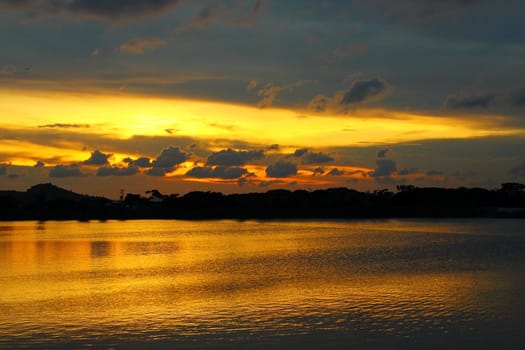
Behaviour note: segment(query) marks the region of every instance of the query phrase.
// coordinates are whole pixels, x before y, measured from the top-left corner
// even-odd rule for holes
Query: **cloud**
[[[340,103],[343,105],[351,105],[365,103],[382,99],[384,97],[390,92],[391,88],[389,84],[384,80],[380,78],[373,78],[369,79],[358,79],[354,80],[349,88],[342,96]]]
[[[263,188],[268,187],[275,184],[285,184],[285,182],[280,180],[272,180],[268,181],[263,181],[259,182],[258,187]]]
[[[308,151],[308,149],[307,148],[303,148],[301,149],[296,149],[294,153],[293,152],[292,156],[297,157],[301,157],[307,153]]]
[[[386,157],[386,156],[389,151],[389,149],[382,149],[377,152],[377,158],[382,158]]]
[[[338,168],[334,168],[330,170],[326,175],[327,176],[340,176],[344,175],[344,171],[338,169]]]
[[[282,178],[292,176],[297,174],[297,169],[296,165],[290,162],[284,161],[278,161],[277,163],[270,165],[266,168],[266,177]]]
[[[81,171],[78,165],[56,165],[55,167],[51,169],[49,173],[49,177],[57,178],[72,177],[81,177],[86,175],[81,172]]]
[[[309,103],[307,108],[317,113],[320,113],[325,111],[330,102],[331,102],[329,98],[323,95],[317,95],[313,97],[313,98]]]
[[[403,168],[396,173],[399,175],[404,176],[418,173],[418,169],[416,168]]]
[[[483,108],[485,109],[495,107],[521,107],[525,106],[525,87],[521,86],[504,92],[493,92],[482,94],[460,95],[449,95],[446,99],[444,104],[447,109],[460,109]]]
[[[155,176],[163,176],[175,169],[175,167],[189,159],[189,155],[183,152],[177,147],[171,146],[161,151],[157,158],[150,163],[148,158],[142,157],[135,161],[131,160],[131,163],[135,163],[139,160],[140,165],[136,165],[146,167],[147,164],[152,167],[145,172],[146,175]]]
[[[445,102],[445,107],[448,109],[454,109],[477,108],[488,108],[492,104],[493,104],[497,96],[498,95],[492,94],[484,94],[486,95],[466,96],[460,95],[448,96]]]
[[[13,0],[3,0],[0,4],[1,5],[15,9],[25,9],[27,13],[33,16],[43,13],[53,15],[65,13],[76,17],[91,18],[107,20],[115,20],[127,18],[134,18],[143,17],[152,14],[161,13],[178,4],[181,0],[79,0]]]
[[[159,38],[148,38],[150,39],[142,38],[136,38],[120,45],[119,49],[121,52],[125,52],[136,55],[143,54],[147,50],[154,49],[166,45],[167,43],[166,41]]]
[[[96,150],[91,153],[91,154],[90,158],[89,158],[83,162],[83,164],[88,165],[104,165],[108,163],[108,159],[113,155],[111,154],[105,154],[99,151],[100,150]]]
[[[164,176],[174,170],[174,167],[151,167],[153,168],[148,169],[144,174],[151,176],[155,176],[160,177]]]
[[[518,164],[509,170],[509,174],[510,174],[515,177],[525,177],[525,161],[524,161],[519,164]]]
[[[270,150],[279,150],[280,148],[279,144],[273,144],[271,145],[270,145],[265,149]]]
[[[213,178],[232,179],[236,179],[248,173],[248,172],[245,168],[235,167],[215,166],[217,167],[195,167],[189,170],[186,174],[186,176],[194,177],[199,178]]]
[[[39,160],[34,164],[33,168],[34,167],[36,168],[40,167],[44,167],[45,165],[45,163]]]
[[[127,167],[100,167],[97,171],[96,176],[129,176],[137,174],[139,172],[138,168],[132,165],[131,165]]]
[[[337,92],[332,98],[321,94],[314,96],[308,104],[308,109],[316,113],[321,113],[327,111],[343,112],[344,113],[348,112],[348,108],[354,108],[360,105],[381,100],[390,93],[392,89],[389,83],[385,80],[381,78],[355,78],[351,80],[351,86],[346,90]]]
[[[262,98],[258,101],[258,106],[261,108],[272,106],[277,100],[279,94],[286,91],[290,92],[299,87],[312,83],[312,80],[301,80],[291,84],[285,85],[276,84],[269,82],[264,85],[257,91],[257,95]],[[250,91],[253,90],[258,84],[253,85],[251,81],[247,86],[252,88],[246,90]]]
[[[430,170],[426,172],[426,175],[429,176],[439,176],[444,175],[444,172],[443,171],[435,170]]]
[[[154,168],[171,168],[182,163],[187,160],[189,156],[183,152],[177,147],[170,146],[162,151],[157,157],[151,164]]]
[[[52,124],[38,125],[38,128],[90,128],[90,125],[88,124],[75,124],[59,123],[56,123]]]
[[[388,177],[393,173],[395,172],[397,168],[396,163],[395,161],[387,159],[376,159],[376,167],[374,171],[370,173],[371,176],[376,177]]]
[[[314,164],[325,163],[329,162],[334,161],[334,158],[321,152],[317,153],[308,152],[304,157],[303,155],[302,163],[305,164]]]
[[[313,170],[312,176],[317,176],[315,175],[319,174],[321,175],[325,173],[325,169],[322,167],[318,167]]]
[[[134,160],[134,159],[128,157],[123,160],[124,162],[137,167],[143,168],[147,168],[152,166],[151,161],[150,163],[150,158],[146,157],[140,157]]]
[[[257,95],[261,97],[261,99],[258,103],[259,108],[264,108],[273,105],[277,98],[280,93],[286,89],[280,85],[274,85],[271,83],[267,83],[266,85],[257,91]]]
[[[206,165],[236,166],[244,165],[249,161],[261,159],[264,157],[264,150],[252,151],[237,151],[230,149],[226,149],[211,154],[206,161]]]
[[[257,87],[258,83],[258,81],[256,80],[250,80],[246,88],[247,92],[249,92],[253,90]]]

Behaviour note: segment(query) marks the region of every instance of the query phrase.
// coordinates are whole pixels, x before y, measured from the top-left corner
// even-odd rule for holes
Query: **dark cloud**
[[[319,113],[324,112],[327,108],[328,104],[330,103],[330,99],[327,97],[323,95],[317,95],[313,97],[313,99],[309,102],[308,107],[308,109],[317,113]]]
[[[391,89],[390,85],[384,80],[380,78],[373,78],[371,79],[357,79],[353,81],[350,87],[342,96],[340,103],[343,105],[351,105],[370,102],[381,99],[389,93]]]
[[[40,161],[37,161],[34,165],[35,168],[42,167],[46,166],[45,165],[45,163],[39,160]]]
[[[484,94],[486,95],[468,96],[456,95],[447,97],[445,103],[445,107],[449,109],[479,108],[488,108],[495,100],[497,96],[494,94]]]
[[[254,160],[262,159],[264,156],[264,151],[260,150],[256,151],[237,151],[230,149],[226,149],[211,154],[206,161],[206,165],[236,166],[244,165],[248,162]]]
[[[396,173],[399,175],[404,176],[418,173],[418,169],[416,168],[403,168]]]
[[[355,78],[351,80],[351,85],[347,90],[338,92],[332,97],[328,97],[320,94],[313,97],[313,98],[308,105],[308,109],[316,113],[321,113],[327,111],[331,111],[339,113],[346,113],[350,108],[354,108],[360,105],[380,100],[390,93],[392,89],[389,83],[385,80],[381,78]]]
[[[330,176],[340,176],[344,175],[344,171],[338,169],[338,168],[334,168],[332,169],[325,175]]]
[[[376,166],[375,170],[369,174],[374,177],[387,177],[391,176],[391,174],[395,172],[397,168],[396,163],[395,161],[387,159],[376,159]]]
[[[439,176],[444,175],[444,172],[443,171],[435,170],[430,170],[426,172],[426,175],[429,176]]]
[[[301,157],[307,153],[308,151],[308,149],[307,148],[304,148],[300,149],[296,149],[294,153],[292,155],[295,157]]]
[[[386,156],[389,151],[389,149],[382,149],[384,150],[379,150],[377,153],[377,158],[382,158],[386,157]]]
[[[248,172],[245,168],[235,167],[215,166],[217,167],[195,167],[189,170],[186,174],[186,176],[201,178],[213,178],[232,179],[236,179],[248,173]]]
[[[123,160],[124,162],[129,164],[131,167],[131,165],[142,168],[147,168],[152,166],[151,161],[150,163],[150,158],[146,157],[140,157],[136,159],[133,159],[128,157]]]
[[[279,150],[280,148],[279,144],[271,144],[273,145],[269,145],[267,148],[267,150]]]
[[[96,150],[91,153],[91,154],[90,158],[89,158],[83,162],[83,164],[88,165],[104,165],[108,163],[108,159],[113,155],[111,154],[105,154],[99,151],[100,150]]]
[[[329,162],[334,161],[334,158],[321,152],[317,153],[313,152],[308,152],[304,157],[303,155],[302,163],[305,164],[314,164],[325,163]]]
[[[55,12],[64,11],[76,15],[87,17],[107,19],[118,19],[128,17],[140,17],[151,14],[160,13],[177,4],[181,1],[177,0],[91,0],[55,0],[51,2]]]
[[[269,186],[277,184],[282,184],[286,183],[284,181],[276,180],[272,180],[268,181],[263,181],[259,182],[258,186],[261,188],[269,187]]]
[[[155,176],[164,176],[168,173],[172,171],[180,164],[184,162],[189,159],[189,155],[183,152],[177,147],[170,146],[162,151],[157,157],[157,158],[150,163],[151,168],[145,172],[146,175]],[[141,165],[145,165],[149,163],[149,158],[143,157],[138,159]]]
[[[312,176],[317,176],[315,175],[319,174],[321,175],[325,173],[325,169],[322,167],[318,167],[313,170]]]
[[[149,169],[143,173],[150,176],[155,176],[160,177],[164,176],[168,173],[174,170],[174,167],[153,167]]]
[[[444,104],[446,108],[451,109],[487,108],[498,107],[520,107],[525,106],[525,87],[518,87],[505,92],[495,92],[482,94],[462,95],[451,95],[447,97]]]
[[[170,146],[162,151],[157,157],[151,164],[154,168],[172,168],[186,161],[190,157],[185,153],[183,152],[177,147]]]
[[[266,168],[266,176],[269,177],[282,178],[296,175],[297,173],[297,166],[294,164],[290,162],[284,161],[278,161],[277,163],[270,165]]]
[[[100,167],[97,171],[96,176],[131,176],[137,174],[139,171],[137,167],[130,165],[132,166],[124,167]]]
[[[509,172],[512,176],[517,177],[525,177],[525,161],[524,161],[519,164],[518,164],[509,170]]]
[[[90,125],[88,124],[69,124],[59,123],[56,123],[52,124],[38,125],[38,128],[90,128]]]
[[[168,43],[164,40],[159,38],[135,38],[119,46],[120,51],[136,55],[143,54],[147,50],[154,49],[165,45]]]
[[[55,167],[51,169],[49,173],[49,177],[57,178],[72,177],[81,177],[86,175],[81,172],[81,171],[78,165],[56,165]]]

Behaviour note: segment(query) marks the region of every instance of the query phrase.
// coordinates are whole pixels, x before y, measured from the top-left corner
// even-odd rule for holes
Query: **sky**
[[[364,191],[387,188],[393,190],[398,185],[498,188],[503,182],[525,182],[525,1],[519,0],[339,0],[0,0],[0,190],[24,190],[35,184],[49,182],[76,192],[118,198],[121,189],[130,194],[156,189],[163,193],[185,193],[196,190],[230,193],[258,192],[279,188],[291,190],[346,187]]]

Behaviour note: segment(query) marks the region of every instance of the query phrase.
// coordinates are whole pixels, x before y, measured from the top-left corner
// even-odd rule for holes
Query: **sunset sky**
[[[420,186],[497,188],[503,182],[525,182],[525,1],[457,0],[153,0],[0,0],[0,190],[22,190],[45,181],[81,193],[118,197],[120,189],[138,194],[153,188],[165,193],[184,193],[194,190],[233,192],[258,192],[276,188],[295,189],[346,187],[364,190],[391,188],[403,183]]]

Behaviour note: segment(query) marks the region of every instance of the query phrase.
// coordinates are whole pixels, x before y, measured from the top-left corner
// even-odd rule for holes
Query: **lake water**
[[[0,349],[45,348],[149,349],[154,348],[329,348],[380,349],[388,348],[483,349],[525,349],[525,220],[425,220],[340,221],[180,221],[158,220],[91,222],[0,222]]]

